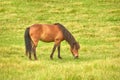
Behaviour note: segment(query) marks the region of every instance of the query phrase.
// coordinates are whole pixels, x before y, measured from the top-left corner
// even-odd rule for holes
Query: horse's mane
[[[73,36],[63,25],[59,23],[55,23],[54,25],[58,25],[62,32],[64,36],[64,39],[70,44],[71,48],[73,48],[75,44],[76,46],[76,48],[79,49],[79,44],[78,44]]]

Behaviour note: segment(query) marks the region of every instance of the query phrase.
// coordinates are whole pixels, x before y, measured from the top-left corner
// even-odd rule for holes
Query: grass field
[[[120,80],[120,1],[118,0],[0,0],[0,80]],[[74,36],[81,46],[81,48],[79,51],[79,59],[74,59],[69,49],[69,46],[67,42],[62,42],[61,49],[61,55],[63,59],[61,60],[57,58],[57,51],[55,52],[54,59],[50,60],[49,56],[51,52],[54,43],[49,43],[39,42],[39,44],[37,48],[37,52],[38,60],[36,61],[32,60],[31,62],[25,55],[24,38],[24,32],[26,28],[27,27],[33,24],[38,23],[44,23],[51,24],[55,23],[58,22],[64,25]]]

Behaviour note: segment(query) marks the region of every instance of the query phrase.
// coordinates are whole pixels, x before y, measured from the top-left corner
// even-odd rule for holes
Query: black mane
[[[56,23],[53,25],[58,25],[61,30],[62,30],[64,37],[64,39],[70,44],[71,48],[73,48],[75,44],[77,49],[78,48],[79,50],[79,45],[76,41],[72,34],[61,24],[60,23]]]

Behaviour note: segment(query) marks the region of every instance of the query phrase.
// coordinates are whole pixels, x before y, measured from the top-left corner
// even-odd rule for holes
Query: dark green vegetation
[[[119,0],[0,0],[0,80],[120,80],[120,4]],[[25,55],[24,50],[25,52],[24,45],[24,32],[26,28],[27,27],[35,23],[44,23],[51,24],[55,23],[58,22],[64,25],[74,36],[81,46],[81,50],[79,52],[79,59],[73,59],[73,57],[69,49],[69,45],[64,41],[61,46],[61,55],[63,58],[63,60],[59,60],[57,57],[57,50],[54,56],[54,60],[50,60],[49,56],[51,52],[54,43],[47,43],[39,42],[39,46],[37,48],[37,55],[39,60],[37,61],[30,61]]]

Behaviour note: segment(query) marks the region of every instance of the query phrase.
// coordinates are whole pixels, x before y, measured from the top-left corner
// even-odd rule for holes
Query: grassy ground
[[[120,5],[119,0],[0,0],[0,80],[120,80]],[[79,52],[79,59],[75,60],[70,52],[69,47],[69,45],[64,41],[61,46],[61,54],[63,58],[64,59],[60,60],[57,58],[57,51],[54,56],[54,60],[50,60],[49,56],[52,49],[54,43],[46,43],[40,42],[38,47],[37,50],[38,61],[31,61],[25,56],[24,49],[24,39],[23,37],[26,27],[35,23],[46,23],[51,24],[55,23],[58,22],[66,26],[66,27],[74,36],[81,46],[81,50]]]

